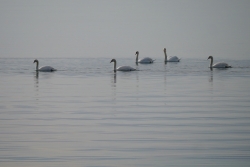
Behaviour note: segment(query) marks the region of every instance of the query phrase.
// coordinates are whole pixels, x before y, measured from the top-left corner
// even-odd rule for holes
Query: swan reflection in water
[[[213,68],[210,68],[210,75],[209,82],[213,82]]]
[[[39,86],[39,72],[37,71],[35,71],[34,79],[35,83],[35,87],[38,88]]]
[[[39,77],[39,72],[37,70],[35,73],[35,78],[38,79]]]
[[[34,82],[35,96],[36,101],[40,100],[39,99],[39,72],[37,71],[35,71],[34,76]]]
[[[113,74],[113,78],[114,88],[116,85],[115,86],[116,81],[116,73]]]

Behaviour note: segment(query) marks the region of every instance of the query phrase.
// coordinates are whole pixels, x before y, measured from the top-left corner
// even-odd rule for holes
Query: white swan
[[[213,56],[209,56],[207,60],[210,59],[211,59],[210,66],[208,67],[213,68],[231,68],[231,66],[230,66],[226,63],[217,63],[213,64]]]
[[[176,56],[169,56],[171,57],[167,56],[166,49],[166,48],[163,49],[165,56],[165,62],[178,62],[181,60]]]
[[[136,51],[135,55],[137,55],[136,58],[136,63],[146,63],[144,64],[148,63],[152,63],[156,60],[154,60],[148,57],[146,57],[142,59],[138,60],[139,55],[139,51]]]
[[[137,70],[129,66],[121,66],[117,68],[116,67],[116,60],[114,59],[112,59],[110,63],[113,62],[114,62],[114,72],[119,71],[134,71]]]
[[[56,69],[50,66],[45,66],[38,68],[39,64],[39,62],[36,58],[33,63],[36,63],[36,71],[50,72],[55,71],[56,71]]]

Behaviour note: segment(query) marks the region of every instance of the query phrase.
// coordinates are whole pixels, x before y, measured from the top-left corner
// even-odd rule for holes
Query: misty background
[[[0,0],[0,20],[1,24],[0,29],[0,58],[83,58],[87,57],[94,58],[102,57],[113,58],[133,58],[136,51],[140,51],[140,57],[148,56],[158,59],[163,58],[163,48],[166,47],[168,55],[173,56],[178,56],[183,59],[188,58],[196,58],[207,59],[208,55],[213,55],[217,59],[221,58],[232,59],[250,59],[250,0],[244,0],[147,0],[56,0]]]

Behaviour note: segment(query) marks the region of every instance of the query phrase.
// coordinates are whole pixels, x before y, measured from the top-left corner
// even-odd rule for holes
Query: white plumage
[[[114,72],[119,71],[134,71],[137,70],[129,66],[120,66],[116,68],[116,59],[112,59],[110,63],[113,62],[114,62]]]
[[[39,62],[36,58],[33,63],[36,63],[36,71],[47,72],[57,71],[56,70],[56,69],[50,66],[44,66],[39,68]]]
[[[156,60],[154,60],[148,57],[143,58],[138,60],[139,55],[139,51],[136,51],[135,56],[136,54],[136,63],[144,63],[147,64],[152,63]]]
[[[210,66],[208,67],[213,68],[231,68],[231,66],[230,66],[226,63],[220,63],[220,62],[213,64],[213,56],[209,56],[208,59],[211,59]]]
[[[167,57],[166,48],[163,49],[165,57],[165,62],[178,62],[181,60],[176,56],[168,56]]]

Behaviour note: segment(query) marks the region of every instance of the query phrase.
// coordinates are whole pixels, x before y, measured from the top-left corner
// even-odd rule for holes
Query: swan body
[[[165,62],[178,62],[181,60],[176,56],[167,56],[166,49],[166,48],[163,49],[165,56]]]
[[[209,56],[208,59],[211,59],[210,66],[208,67],[213,68],[231,68],[231,66],[230,66],[226,63],[219,63],[221,62],[213,64],[213,56]]]
[[[36,71],[49,72],[56,71],[56,69],[50,66],[45,66],[38,68],[39,66],[39,62],[36,58],[33,63],[36,63]]]
[[[129,66],[120,66],[116,68],[116,59],[112,59],[110,63],[113,62],[114,62],[114,72],[119,71],[134,71],[137,70]]]
[[[147,64],[152,63],[156,60],[154,60],[148,57],[143,58],[138,60],[139,55],[139,51],[136,51],[135,56],[136,54],[136,63],[144,63]]]

